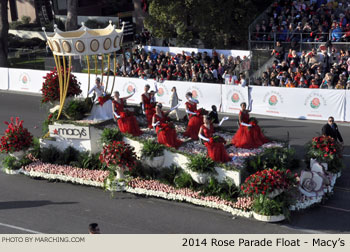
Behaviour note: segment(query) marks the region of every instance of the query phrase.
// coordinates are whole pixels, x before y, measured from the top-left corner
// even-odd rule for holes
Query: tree
[[[7,61],[8,55],[8,32],[9,28],[8,17],[8,0],[0,0],[0,67],[7,67],[8,65],[8,59]]]
[[[69,31],[74,30],[78,28],[78,20],[77,22],[78,15],[77,11],[78,7],[78,0],[67,0],[67,17],[65,27],[66,31]]]
[[[229,48],[236,44],[247,44],[248,31],[248,27],[258,13],[255,4],[255,0],[175,0],[171,1],[151,0],[149,7],[149,15],[145,20],[145,25],[156,37],[169,38],[176,38],[178,45],[196,45],[199,39],[207,48]]]

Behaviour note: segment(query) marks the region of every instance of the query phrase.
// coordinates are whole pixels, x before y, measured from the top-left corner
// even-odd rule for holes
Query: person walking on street
[[[322,129],[322,134],[325,136],[329,136],[333,138],[334,140],[340,142],[343,146],[343,139],[338,129],[338,127],[336,123],[334,121],[334,117],[330,116],[328,119],[328,123],[323,126]]]

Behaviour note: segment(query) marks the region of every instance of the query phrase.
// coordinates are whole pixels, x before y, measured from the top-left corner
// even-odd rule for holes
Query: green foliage
[[[220,0],[188,0],[184,1],[180,0],[167,1],[157,0],[152,0],[149,5],[149,13],[144,22],[146,28],[150,30],[154,36],[161,38],[177,38],[177,46],[191,46],[196,45],[198,39],[201,40],[206,48],[231,48],[237,41],[246,43],[248,32],[248,26],[254,19],[258,13],[255,2],[251,0],[234,0],[230,1]]]
[[[216,173],[215,168],[215,162],[211,159],[203,155],[196,155],[189,157],[190,161],[187,165],[188,168],[193,171],[201,173]]]
[[[70,146],[63,151],[58,150],[56,147],[50,146],[41,149],[40,158],[42,162],[46,163],[50,163],[62,165],[68,165],[80,168],[88,169],[93,170],[105,170],[108,168],[100,162],[99,157],[99,153],[93,154],[89,152],[80,152],[74,148]]]
[[[184,172],[179,173],[174,179],[174,185],[179,188],[193,188],[195,184],[195,183],[192,178],[191,175]]]
[[[101,29],[107,27],[109,24],[109,22],[99,22],[98,20],[94,19],[89,19],[85,22],[85,26],[91,29]]]
[[[65,115],[68,119],[73,120],[80,120],[84,118],[86,113],[89,112],[89,107],[86,101],[82,100],[73,100],[65,107],[64,112]]]
[[[33,137],[33,144],[32,149],[29,151],[29,155],[30,154],[34,157],[38,159],[40,159],[41,152],[40,147],[40,143],[38,138],[37,137]]]
[[[2,163],[3,167],[12,170],[17,170],[21,168],[23,166],[25,166],[33,162],[29,159],[25,157],[21,158],[23,159],[18,160],[14,157],[8,155],[2,159]]]
[[[154,157],[156,157],[164,155],[164,149],[165,149],[164,145],[162,145],[153,140],[149,139],[144,142],[143,143],[143,147],[141,151],[141,156],[142,158],[149,157],[152,161]]]
[[[284,211],[285,206],[284,202],[277,199],[271,199],[261,194],[257,197],[255,199],[252,207],[253,211],[261,215],[268,216],[274,216],[284,214],[285,210]]]
[[[50,163],[57,164],[57,161],[60,160],[61,152],[55,147],[50,145],[49,147],[45,147],[41,149],[41,161],[45,163]]]
[[[31,20],[32,19],[28,16],[22,16],[21,20],[23,24],[29,24]]]
[[[295,156],[295,150],[286,148],[278,147],[272,148],[267,148],[264,152],[260,154],[246,159],[245,164],[246,170],[248,171],[248,175],[252,174],[259,171],[266,169],[281,170],[285,171],[289,169],[289,170],[293,170],[299,167],[299,160]]]
[[[45,135],[48,131],[49,133],[49,125],[53,124],[55,122],[58,115],[58,110],[53,113],[51,113],[49,114],[47,120],[46,118],[42,125],[42,133]]]
[[[239,188],[236,187],[233,181],[228,179],[224,181],[220,182],[219,182],[213,177],[211,177],[207,185],[203,186],[202,193],[204,195],[218,196],[219,197],[226,200],[232,200],[237,198],[239,194]]]
[[[105,128],[102,133],[101,136],[101,140],[100,138],[101,143],[106,144],[106,145],[112,143],[114,141],[122,141],[123,137],[123,134],[116,128]]]
[[[77,167],[82,168],[93,170],[105,170],[108,168],[100,162],[98,153],[94,154],[92,154],[89,152],[81,152],[77,158],[77,161],[75,162],[71,162],[70,164]]]
[[[4,168],[11,169],[15,169],[16,158],[9,155],[5,156],[2,160],[2,164]]]

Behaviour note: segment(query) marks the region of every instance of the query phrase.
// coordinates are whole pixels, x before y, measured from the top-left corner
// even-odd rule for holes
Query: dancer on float
[[[128,133],[134,136],[138,136],[142,134],[135,116],[130,112],[124,110],[124,102],[135,94],[135,89],[134,89],[132,94],[128,96],[121,98],[119,92],[117,91],[114,92],[114,99],[112,103],[112,108],[114,112],[114,115],[117,120],[118,125],[119,129],[122,133]]]
[[[166,112],[162,112],[162,105],[163,104],[159,103],[156,106],[156,112],[153,116],[152,122],[152,126],[156,128],[157,137],[160,144],[163,144],[169,147],[178,148],[179,148],[182,143],[182,141],[177,138],[177,134],[175,129],[170,120],[168,117],[168,114],[179,106],[179,105],[170,109],[170,111]]]
[[[269,141],[263,134],[255,119],[256,118],[249,118],[249,113],[252,110],[247,110],[247,106],[244,101],[241,105],[241,110],[239,114],[239,123],[240,125],[238,130],[232,139],[232,143],[235,147],[242,148],[250,149],[257,148]],[[251,100],[250,108],[252,108],[252,102]]]
[[[100,78],[97,77],[95,83],[96,84],[88,93],[89,96],[92,92],[95,92],[96,96],[93,107],[92,108],[90,116],[86,119],[91,120],[98,121],[109,120],[113,118],[112,102],[109,95],[107,96],[105,92],[104,93],[104,88],[100,81]]]
[[[189,137],[194,140],[198,140],[198,133],[201,126],[203,122],[203,116],[201,110],[197,110],[197,105],[199,101],[193,98],[191,92],[188,92],[186,95],[187,102],[185,103],[186,107],[186,112],[188,116],[189,119],[186,131],[183,134],[184,136]]]
[[[204,144],[207,148],[207,156],[208,156],[214,161],[218,162],[222,162],[224,163],[230,161],[231,159],[227,153],[224,145],[225,141],[222,137],[216,136],[213,135],[214,131],[214,127],[209,118],[206,114],[203,117],[203,123],[204,123],[200,128],[199,132],[198,137],[204,141]],[[224,120],[222,120],[220,124],[221,125]]]
[[[148,85],[145,85],[144,90],[145,91],[141,96],[142,104],[142,108],[146,116],[148,129],[149,128],[152,129],[152,119],[155,112],[155,107],[156,103],[155,98],[155,93],[157,93],[157,86],[155,83],[155,87],[156,91],[153,91],[149,92],[150,88],[150,85],[146,84]]]

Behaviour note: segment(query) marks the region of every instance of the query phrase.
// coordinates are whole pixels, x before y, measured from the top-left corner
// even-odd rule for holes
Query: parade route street
[[[98,188],[70,184],[30,178],[22,175],[10,175],[0,172],[0,233],[63,233],[87,233],[88,224],[92,222],[98,222],[102,233],[125,234],[135,233],[139,234],[154,233],[158,234],[189,233],[220,233],[224,234],[235,233],[256,233],[260,234],[277,233],[285,234],[292,233],[350,233],[350,146],[350,123],[338,123],[339,128],[345,142],[344,159],[347,167],[337,181],[333,195],[323,204],[297,213],[293,212],[290,222],[286,221],[278,224],[268,224],[249,219],[239,217],[235,218],[230,214],[217,210],[196,206],[189,204],[133,195],[129,193],[110,193]],[[47,107],[40,105],[40,96],[0,91],[0,136],[7,126],[2,121],[9,121],[10,117],[18,116],[24,121],[24,125],[34,136],[38,137],[42,136],[41,125],[47,116]],[[289,131],[290,146],[296,149],[298,157],[302,160],[305,143],[321,132],[323,122],[317,122],[266,117],[256,115],[257,119],[266,136],[282,140],[286,140]],[[237,116],[232,116],[224,125],[225,129],[232,129],[232,134],[237,130]]]

